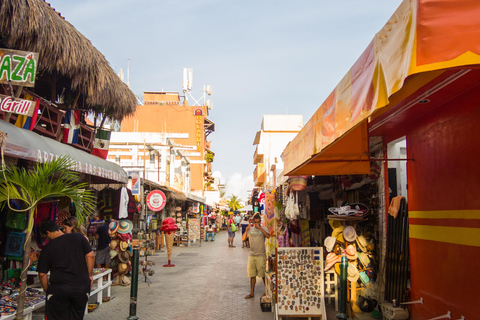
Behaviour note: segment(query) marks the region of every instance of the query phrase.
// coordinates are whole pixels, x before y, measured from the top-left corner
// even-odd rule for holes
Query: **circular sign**
[[[158,190],[154,190],[149,193],[147,197],[147,205],[150,210],[154,211],[158,211],[162,210],[165,206],[166,202],[166,197],[164,193],[162,191]]]

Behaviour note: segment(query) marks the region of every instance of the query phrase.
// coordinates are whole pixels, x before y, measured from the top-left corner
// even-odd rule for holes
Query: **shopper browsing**
[[[244,298],[249,299],[254,297],[254,293],[256,281],[257,276],[262,278],[265,283],[266,256],[265,245],[265,239],[271,238],[267,228],[260,225],[261,221],[260,215],[256,214],[253,219],[253,226],[249,226],[245,229],[248,234],[250,245],[250,253],[248,258],[247,269],[248,276],[250,279],[251,292]]]
[[[67,319],[82,320],[84,316],[86,304],[87,304],[93,279],[92,275],[95,257],[89,243],[83,235],[79,233],[64,234],[56,224],[52,221],[45,221],[41,227],[41,232],[49,241],[47,245],[41,251],[37,267],[40,282],[47,295],[45,309],[45,315],[48,320],[63,320]],[[47,275],[50,271],[50,278],[48,279]]]
[[[229,247],[236,247],[232,244],[234,243],[235,233],[232,229],[232,224],[235,224],[235,219],[234,221],[233,214],[228,220],[227,224],[228,242]]]

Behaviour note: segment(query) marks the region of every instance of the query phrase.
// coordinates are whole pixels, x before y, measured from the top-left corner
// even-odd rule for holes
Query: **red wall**
[[[424,304],[411,305],[411,319],[428,319],[452,312],[452,319],[459,319],[462,314],[468,319],[480,319],[477,308],[480,303],[480,249],[479,238],[472,238],[471,242],[459,244],[455,242],[468,232],[480,236],[480,92],[480,84],[459,97],[409,123],[399,131],[407,137],[407,157],[415,159],[407,163],[408,197],[409,213],[419,212],[421,217],[410,218],[410,233],[412,301],[424,297]],[[469,219],[465,219],[465,210],[477,210]],[[438,215],[438,211],[447,210],[448,219]],[[412,230],[417,230],[417,236],[413,237]],[[392,141],[393,137],[385,140]],[[431,237],[436,239],[424,240]]]

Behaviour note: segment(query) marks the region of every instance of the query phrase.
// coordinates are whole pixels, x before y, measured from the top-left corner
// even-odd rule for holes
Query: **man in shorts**
[[[250,282],[251,290],[249,294],[244,299],[249,299],[254,297],[254,293],[256,281],[257,276],[262,278],[265,283],[266,256],[265,245],[265,239],[271,238],[269,232],[267,228],[260,225],[261,221],[260,215],[256,214],[253,219],[253,226],[249,225],[246,230],[248,234],[250,246],[250,253],[248,258],[247,269],[248,277],[250,277]]]
[[[95,258],[96,268],[108,268],[111,261],[110,257],[110,253],[109,244],[111,240],[108,232],[109,230],[109,225],[111,220],[106,218],[104,223],[98,227],[96,231],[97,247]]]
[[[49,241],[41,251],[38,262],[37,269],[41,285],[46,293],[45,315],[47,320],[64,320],[68,319],[81,320],[83,319],[93,279],[92,275],[95,257],[88,241],[81,233],[76,233],[64,234],[56,224],[52,221],[45,221],[41,227],[41,232]],[[50,272],[50,278],[46,275]]]

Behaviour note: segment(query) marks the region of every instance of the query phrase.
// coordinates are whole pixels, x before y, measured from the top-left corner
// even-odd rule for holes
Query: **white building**
[[[253,161],[256,166],[253,174],[255,187],[273,187],[282,182],[283,178],[282,174],[283,170],[283,164],[281,155],[286,146],[297,134],[303,127],[303,115],[264,115],[262,121],[261,130],[257,132],[253,144],[257,145]]]

